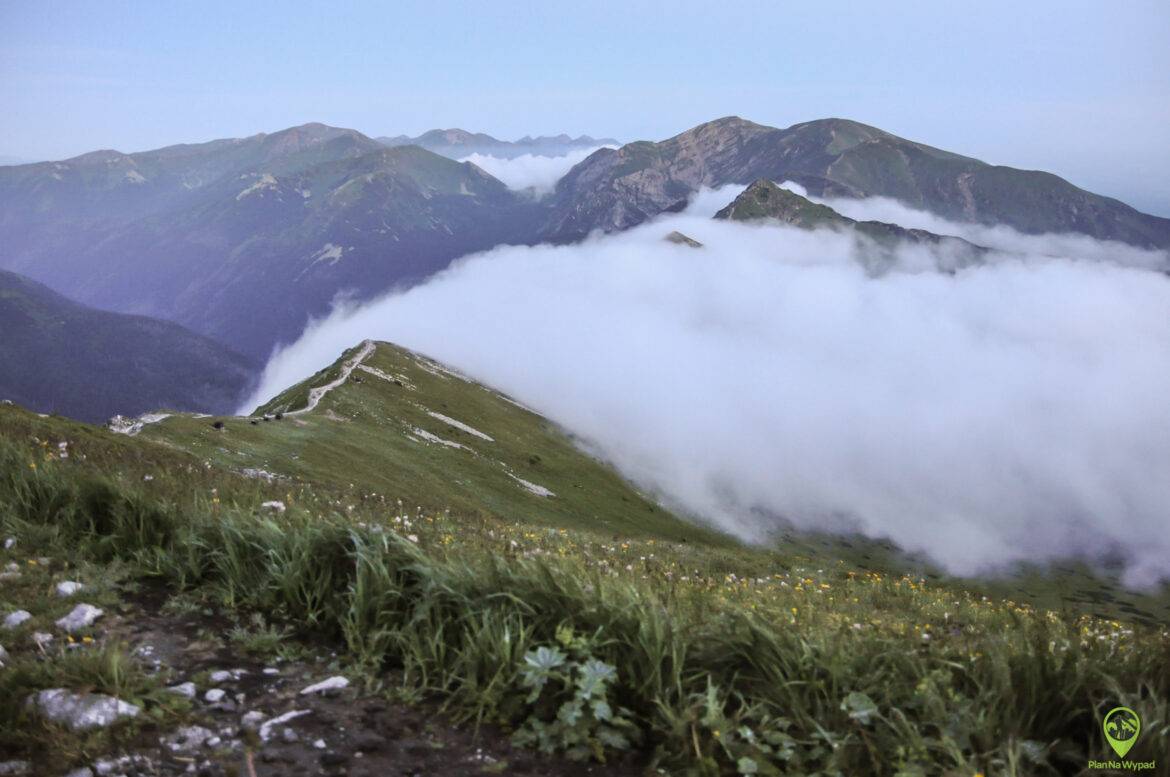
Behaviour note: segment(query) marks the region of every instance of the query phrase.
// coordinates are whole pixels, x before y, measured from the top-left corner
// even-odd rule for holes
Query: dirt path
[[[375,349],[375,343],[371,340],[365,340],[362,344],[361,350],[350,359],[343,363],[341,373],[338,378],[323,386],[311,388],[309,392],[307,405],[303,408],[285,413],[284,416],[296,416],[306,414],[315,409],[320,402],[329,392],[343,384],[350,376],[353,370],[365,360]]]

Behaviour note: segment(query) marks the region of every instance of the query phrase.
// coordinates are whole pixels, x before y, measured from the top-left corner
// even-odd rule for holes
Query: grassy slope
[[[1104,756],[1099,717],[1116,702],[1138,709],[1147,732],[1133,757],[1170,757],[1160,732],[1170,725],[1170,632],[995,600],[909,576],[892,576],[759,549],[721,548],[649,537],[614,540],[590,531],[542,528],[526,522],[444,513],[405,514],[330,488],[253,481],[156,443],[4,407],[0,411],[0,529],[41,550],[70,546],[83,560],[126,562],[130,569],[201,591],[228,608],[260,611],[308,636],[337,641],[372,671],[398,667],[402,685],[442,696],[466,715],[531,730],[534,719],[547,729],[567,695],[556,682],[533,703],[522,672],[527,651],[543,646],[604,661],[617,671],[605,696],[671,774],[759,773],[1016,775],[1077,772],[1089,757]],[[270,514],[258,505],[277,496],[289,502],[286,514]],[[589,723],[583,732],[591,751],[599,727]],[[59,458],[59,441],[68,442],[69,458]]]
[[[222,432],[209,419],[171,418],[135,437],[0,406],[0,531],[22,537],[29,547],[69,548],[82,561],[123,561],[134,571],[197,590],[228,608],[261,611],[307,636],[345,644],[349,657],[376,672],[397,667],[403,686],[447,698],[455,711],[532,731],[534,720],[550,727],[563,697],[548,693],[532,704],[523,679],[524,655],[540,645],[604,661],[617,669],[608,700],[627,709],[638,739],[674,774],[767,773],[880,774],[1071,773],[1105,752],[1099,717],[1116,702],[1136,708],[1150,733],[1170,727],[1170,635],[1164,597],[1134,597],[1076,570],[985,585],[885,571],[907,563],[880,543],[791,536],[772,549],[748,548],[692,527],[640,498],[611,471],[585,458],[548,422],[407,352],[382,345],[368,363],[392,380],[359,370],[311,413],[269,421],[227,418]],[[309,388],[337,377],[336,366],[279,396],[267,409],[304,401]],[[413,442],[404,432],[415,425],[478,452]],[[504,473],[504,467],[559,494],[547,500],[524,491]],[[427,415],[425,406],[495,437],[492,444]],[[1151,734],[1134,753],[1166,760],[1166,738]],[[260,467],[290,478],[269,482],[237,474],[243,467]],[[283,515],[259,507],[273,498],[289,505]],[[598,746],[597,726],[585,728],[589,751]],[[553,746],[573,748],[562,731]]]
[[[178,416],[148,427],[141,436],[166,442],[226,468],[258,468],[299,481],[329,486],[354,495],[377,495],[432,511],[448,509],[459,514],[503,517],[559,527],[587,528],[602,532],[729,544],[725,538],[681,520],[635,491],[611,469],[583,454],[559,428],[489,389],[452,374],[424,358],[388,344],[381,344],[363,365],[380,371],[386,378],[358,368],[344,384],[327,395],[312,413],[265,422],[242,418],[223,418],[224,430],[213,429],[214,420]],[[260,412],[298,409],[306,404],[309,386],[324,385],[340,375],[339,362],[271,400]],[[494,439],[490,442],[429,415],[428,411],[448,416]],[[554,497],[533,495],[515,477],[549,490]],[[416,428],[463,447],[457,448],[427,440]],[[351,348],[341,360],[354,356]]]
[[[290,478],[282,488],[329,490],[345,500],[394,505],[400,499],[408,510],[449,511],[457,516],[498,519],[597,532],[605,536],[644,537],[704,543],[763,569],[790,564],[793,558],[889,574],[909,571],[941,585],[947,576],[919,561],[907,558],[887,542],[790,531],[776,538],[773,554],[758,554],[721,535],[679,518],[636,491],[609,468],[584,455],[560,429],[491,390],[446,372],[428,359],[383,342],[365,364],[401,381],[402,387],[360,369],[343,385],[327,395],[312,414],[260,422],[259,416],[305,407],[310,387],[328,384],[341,374],[341,364],[358,353],[359,345],[349,349],[333,364],[267,402],[253,418],[174,416],[144,429],[142,438],[160,441],[228,470],[259,469]],[[996,579],[949,581],[961,589],[1050,608],[1155,624],[1170,623],[1170,589],[1146,593],[1125,590],[1115,577],[1105,577],[1075,563]],[[415,426],[476,452],[412,440],[407,434]],[[427,409],[454,418],[494,438],[490,444],[427,414]],[[532,495],[506,473],[552,490],[554,499]],[[225,423],[223,432],[212,428],[216,420]]]

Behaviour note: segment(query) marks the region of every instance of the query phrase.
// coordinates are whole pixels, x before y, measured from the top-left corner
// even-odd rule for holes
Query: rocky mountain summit
[[[806,122],[780,130],[734,117],[728,117],[703,124],[662,142],[639,141],[614,150],[600,150],[574,168],[557,186],[555,209],[544,229],[549,240],[568,241],[580,239],[594,229],[613,231],[627,228],[686,202],[699,188],[748,183],[761,178],[777,181],[793,180],[815,196],[885,196],[953,220],[1006,225],[1025,233],[1073,232],[1150,247],[1170,246],[1170,220],[1144,214],[1116,200],[1087,192],[1052,174],[993,165],[902,138],[858,122],[835,118]]]

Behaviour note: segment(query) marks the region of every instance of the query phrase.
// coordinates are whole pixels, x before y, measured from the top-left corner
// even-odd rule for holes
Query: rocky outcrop
[[[669,233],[663,239],[668,242],[693,248],[701,248],[704,244],[676,230]]]

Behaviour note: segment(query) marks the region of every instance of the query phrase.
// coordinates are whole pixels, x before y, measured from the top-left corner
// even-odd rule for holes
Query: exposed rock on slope
[[[595,228],[611,231],[633,226],[684,201],[701,187],[750,182],[760,178],[797,181],[815,196],[886,196],[951,219],[1010,226],[1025,233],[1074,232],[1150,247],[1170,246],[1170,220],[1144,214],[1116,200],[1087,192],[1052,174],[993,165],[894,136],[876,128],[844,119],[824,119],[777,129],[730,116],[700,125],[665,141],[630,143],[617,150],[600,150],[578,165],[557,186],[555,209],[545,227],[545,236],[560,241],[579,239]]]

